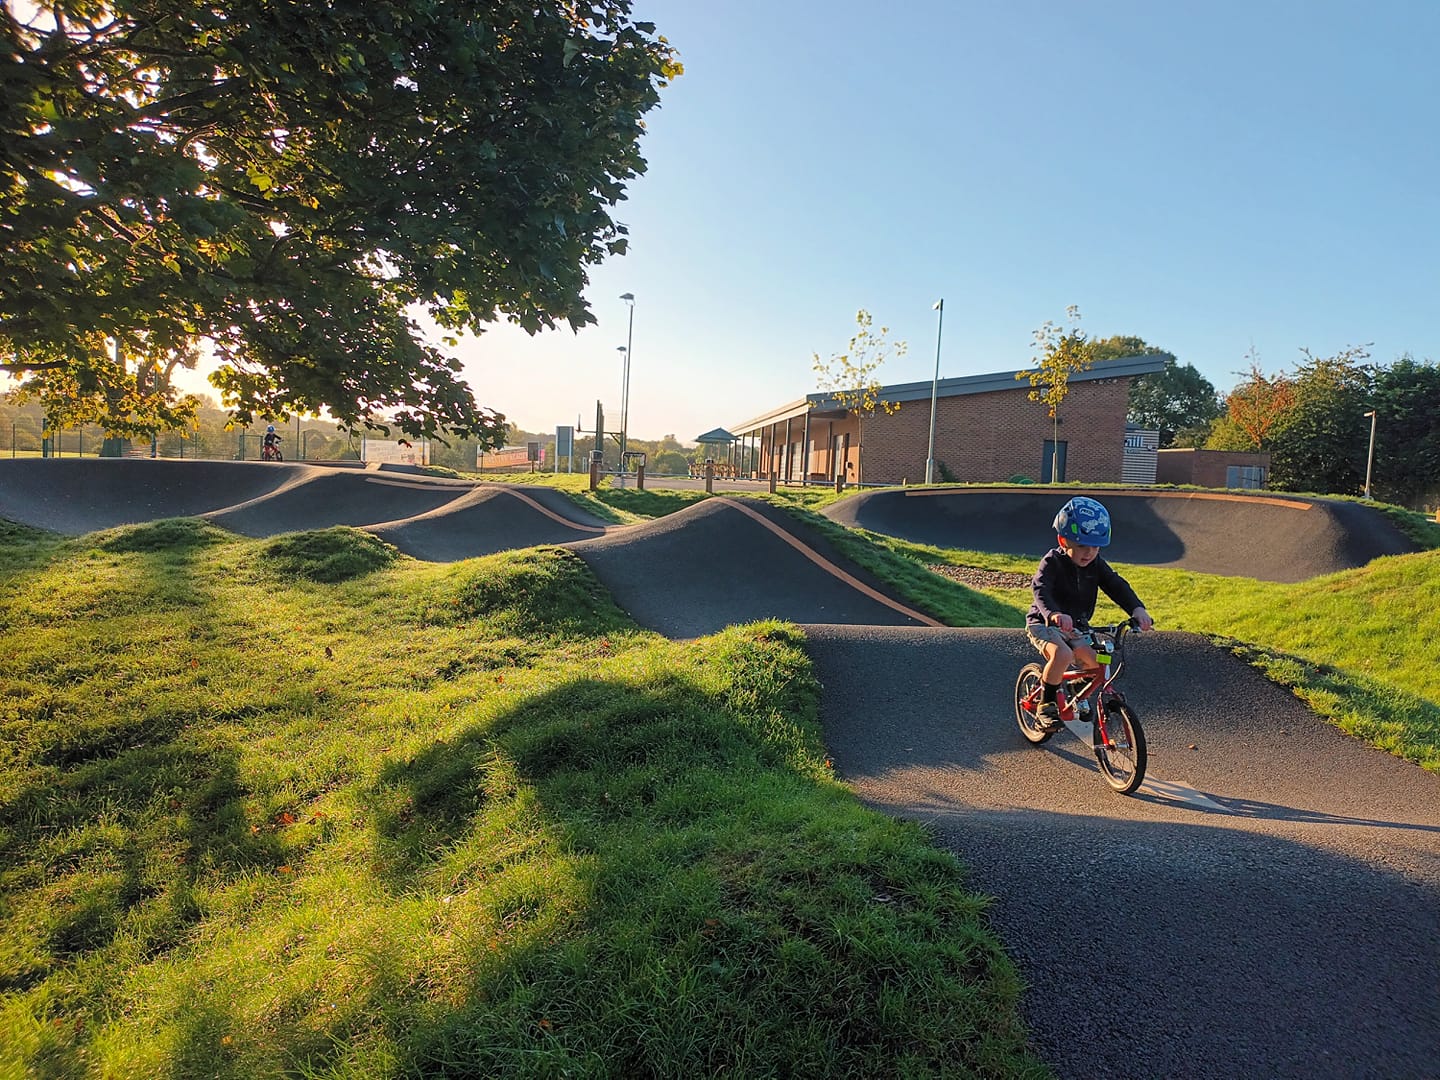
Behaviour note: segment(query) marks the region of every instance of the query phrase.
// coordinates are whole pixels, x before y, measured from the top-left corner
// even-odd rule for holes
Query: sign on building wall
[[[367,463],[389,463],[413,465],[430,465],[430,443],[426,440],[385,440],[362,438],[361,453],[361,460]]]
[[[500,469],[526,471],[531,469],[534,464],[543,464],[545,457],[545,449],[537,442],[518,447],[508,447],[497,450],[485,451],[477,449],[477,470]]]
[[[1122,464],[1121,482],[1146,485],[1156,483],[1159,432],[1130,429],[1125,432],[1124,456]]]

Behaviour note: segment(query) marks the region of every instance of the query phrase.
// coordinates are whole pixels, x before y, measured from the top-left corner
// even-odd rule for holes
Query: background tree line
[[[1357,345],[1328,357],[1317,357],[1305,348],[1295,371],[1266,374],[1252,354],[1250,369],[1226,397],[1226,414],[1215,422],[1204,446],[1211,449],[1268,451],[1271,455],[1270,486],[1283,490],[1352,495],[1364,492],[1372,420],[1365,414],[1374,410],[1375,443],[1372,493],[1377,499],[1422,509],[1440,500],[1440,366],[1405,354],[1388,365],[1372,363],[1367,348]]]
[[[201,398],[192,427],[158,433],[155,438],[156,455],[165,458],[201,458],[214,460],[257,459],[265,424],[237,425],[234,414],[215,405],[213,399]],[[0,456],[40,454],[43,437],[50,437],[52,451],[67,456],[99,454],[105,436],[104,428],[96,424],[58,426],[49,420],[42,425],[43,409],[38,402],[0,393]],[[287,461],[359,460],[363,435],[336,423],[314,417],[275,425],[282,436],[282,449]],[[628,448],[647,453],[647,470],[654,475],[686,475],[690,462],[704,456],[699,448],[684,445],[671,433],[655,441],[629,437]],[[448,445],[431,442],[431,464],[467,473],[476,471],[480,440],[451,438]],[[536,440],[545,449],[546,472],[555,469],[555,432],[527,432],[509,423],[502,445],[515,448]],[[575,438],[575,470],[585,471],[594,442],[593,435]],[[619,450],[614,439],[607,436],[603,443],[605,469],[618,467]],[[148,457],[151,444],[147,436],[129,440],[130,451]]]
[[[1162,354],[1168,357],[1164,371],[1132,381],[1128,418],[1131,423],[1161,432],[1160,446],[1270,453],[1270,488],[1340,495],[1362,495],[1369,458],[1370,410],[1376,412],[1372,496],[1385,501],[1424,509],[1440,501],[1440,366],[1405,354],[1388,365],[1373,362],[1366,346],[1349,347],[1332,356],[1316,356],[1307,348],[1293,371],[1264,372],[1254,351],[1247,355],[1249,368],[1228,392],[1220,394],[1194,367],[1134,336],[1118,336],[1095,342],[1097,360],[1137,354]]]
[[[52,452],[64,456],[99,454],[107,432],[100,424],[63,422],[46,413],[40,402],[13,394],[0,394],[0,455],[32,456],[41,453],[43,438],[49,438]],[[216,460],[257,460],[266,424],[238,425],[234,414],[215,405],[212,398],[200,397],[193,420],[185,427],[157,432],[154,436],[155,456],[170,458],[200,458]],[[359,460],[362,436],[332,422],[314,418],[305,418],[276,424],[282,439],[282,450],[287,460]],[[148,457],[152,438],[142,435],[125,441],[130,452]]]

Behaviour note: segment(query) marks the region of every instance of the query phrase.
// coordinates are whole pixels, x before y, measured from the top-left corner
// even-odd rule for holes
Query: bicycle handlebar
[[[1099,633],[1117,637],[1122,636],[1126,633],[1141,633],[1140,624],[1133,617],[1112,625],[1093,625],[1085,627],[1082,632],[1089,634]]]

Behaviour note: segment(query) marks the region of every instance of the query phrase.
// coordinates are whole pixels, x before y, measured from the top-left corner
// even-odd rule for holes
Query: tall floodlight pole
[[[936,430],[938,392],[938,381],[941,353],[941,342],[943,330],[943,297],[933,305],[932,310],[938,311],[936,356],[934,376],[932,383],[932,392],[929,431],[929,443],[925,473],[925,484],[934,483],[934,455]]]
[[[628,438],[628,404],[630,365],[633,345],[634,294],[628,292],[618,297],[629,305],[629,322],[627,334],[627,343],[624,348],[625,358],[622,391],[621,414],[620,462],[622,473],[625,467],[625,455]]]
[[[1376,411],[1374,410],[1362,414],[1371,419],[1371,426],[1364,493],[1364,499],[1371,500],[1371,483],[1376,431]]]

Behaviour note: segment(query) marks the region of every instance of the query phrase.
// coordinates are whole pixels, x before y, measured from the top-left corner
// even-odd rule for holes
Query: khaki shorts
[[[1026,628],[1027,636],[1033,646],[1044,656],[1046,644],[1066,645],[1073,649],[1077,644],[1084,644],[1084,633],[1077,630],[1067,634],[1056,626],[1048,625],[1039,626],[1027,623]]]

